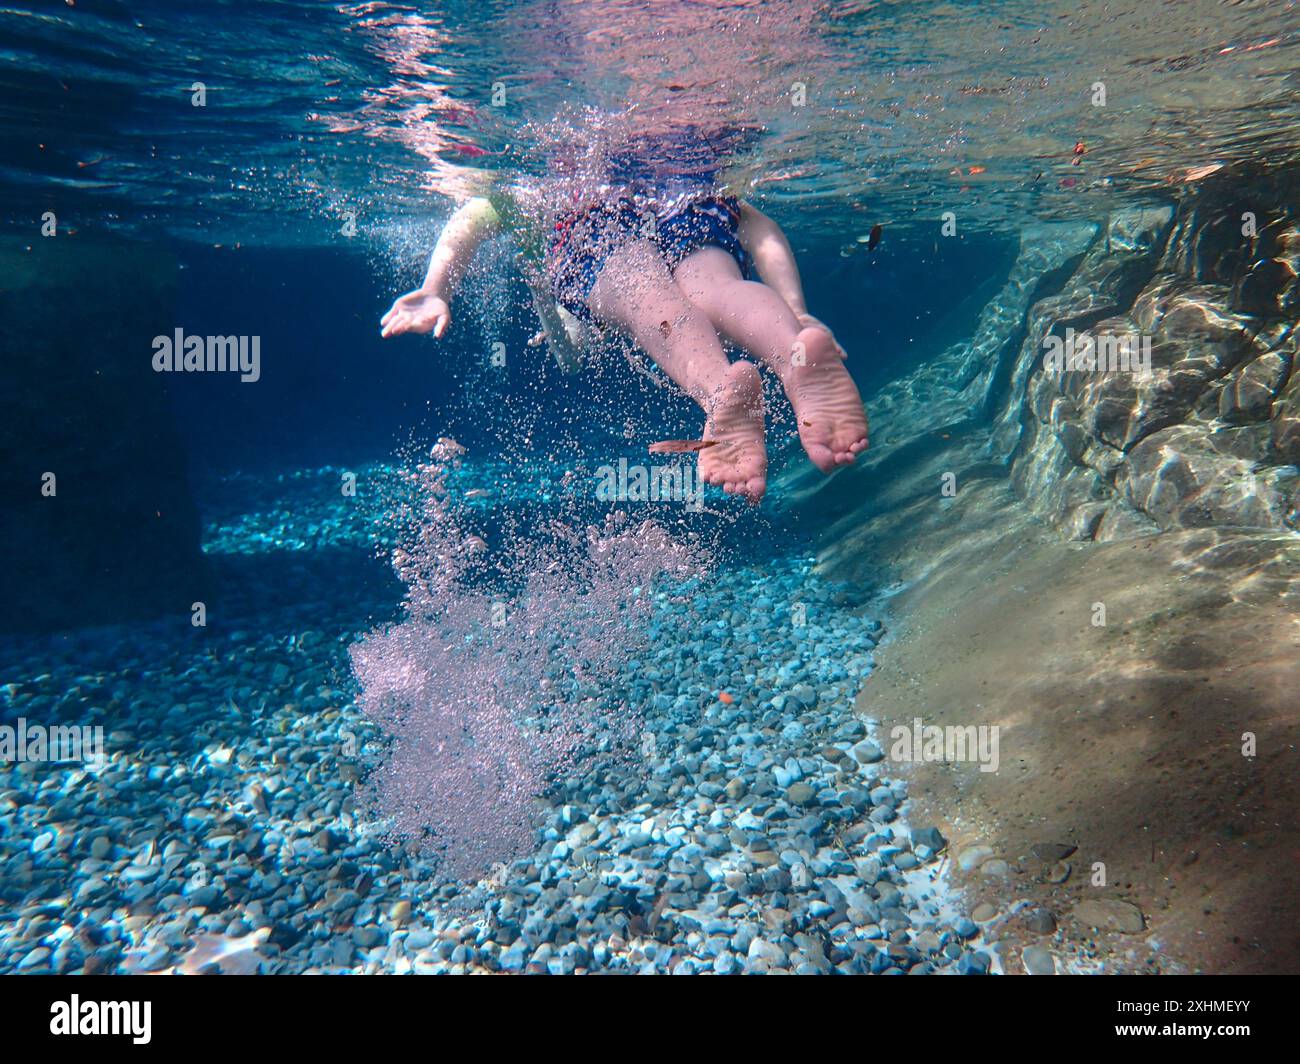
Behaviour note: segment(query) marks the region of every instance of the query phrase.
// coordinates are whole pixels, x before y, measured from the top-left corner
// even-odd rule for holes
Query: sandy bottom
[[[823,568],[881,584],[903,578],[890,603],[895,638],[878,651],[878,666],[857,698],[858,711],[879,724],[878,742],[891,757],[891,730],[915,724],[998,727],[999,770],[986,773],[973,761],[900,764],[922,818],[933,820],[951,841],[952,877],[987,936],[1000,938],[1004,971],[1024,973],[1023,948],[1047,949],[1057,971],[1284,972],[1300,970],[1300,842],[1296,740],[1300,718],[1300,538],[1293,535],[1200,530],[1106,544],[1063,543],[1028,520],[1000,481],[983,481],[942,504],[917,497],[851,532],[833,526]],[[1130,929],[1096,929],[1099,899]]]

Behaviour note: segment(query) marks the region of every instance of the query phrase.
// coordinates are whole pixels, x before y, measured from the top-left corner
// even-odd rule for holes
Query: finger
[[[441,339],[445,333],[450,323],[449,316],[445,314],[440,314],[435,321],[434,334],[436,339]]]
[[[397,308],[394,306],[381,317],[381,326],[386,325],[395,315]]]

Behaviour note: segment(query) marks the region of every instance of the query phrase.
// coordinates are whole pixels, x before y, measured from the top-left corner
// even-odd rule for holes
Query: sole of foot
[[[732,365],[712,399],[702,438],[716,444],[699,452],[698,471],[705,482],[720,487],[729,494],[740,495],[755,503],[760,501],[766,489],[767,458],[765,440],[762,383],[757,366],[740,360]]]
[[[844,465],[851,464],[868,445],[868,423],[860,395],[836,349],[833,337],[826,329],[813,326],[801,331],[796,338],[792,363],[782,381],[796,416],[800,440],[810,460],[824,473],[829,473]]]

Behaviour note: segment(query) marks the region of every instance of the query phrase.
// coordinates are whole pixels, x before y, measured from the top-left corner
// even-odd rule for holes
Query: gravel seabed
[[[313,571],[293,561],[333,547],[370,548],[379,521],[333,490],[340,468],[272,478],[244,478],[230,490],[244,512],[210,524],[204,540],[212,553],[278,553],[284,604],[202,632],[140,626],[0,646],[6,721],[104,725],[106,758],[99,764],[12,762],[0,766],[0,972],[301,972],[984,973],[997,968],[976,924],[960,916],[946,881],[946,840],[931,826],[907,823],[907,787],[891,778],[870,727],[851,708],[886,627],[848,590],[824,584],[803,555],[724,566],[691,603],[691,638],[659,641],[629,667],[628,687],[645,718],[640,747],[632,758],[560,781],[539,804],[535,851],[473,884],[442,881],[433,861],[385,839],[380,824],[356,812],[354,789],[380,755],[379,736],[355,705],[346,651],[368,620],[393,606],[391,589],[360,590],[346,605],[310,591]]]

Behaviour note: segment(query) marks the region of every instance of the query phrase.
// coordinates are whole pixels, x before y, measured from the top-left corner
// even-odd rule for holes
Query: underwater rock
[[[1290,502],[1300,484],[1300,474],[1291,466],[1259,469],[1254,462],[1217,450],[1204,426],[1178,425],[1153,434],[1131,450],[1122,475],[1117,482],[1130,502],[1164,528],[1221,526],[1282,527]]]
[[[992,848],[982,845],[976,845],[965,848],[958,856],[958,865],[963,872],[972,872],[983,863],[994,856],[994,852]]]
[[[1046,863],[1052,863],[1065,860],[1076,852],[1077,846],[1073,844],[1059,843],[1036,843],[1030,848],[1033,856]]]
[[[1280,460],[1293,465],[1300,465],[1300,374],[1293,365],[1288,383],[1279,395],[1273,407],[1271,442]]]
[[[1061,294],[1029,310],[1022,366],[1038,356],[1029,345],[1070,328],[1097,352],[1115,350],[1127,339],[1149,356],[1149,372],[1083,370],[1062,372],[1040,363],[1030,372],[1023,405],[1009,397],[1002,423],[1014,428],[995,432],[993,451],[1010,455],[1013,485],[1035,513],[1056,524],[1068,538],[1108,540],[1146,534],[1154,530],[1217,525],[1282,528],[1295,521],[1295,463],[1300,451],[1289,387],[1295,344],[1284,316],[1292,298],[1291,258],[1270,277],[1278,281],[1263,300],[1258,276],[1243,298],[1241,277],[1256,252],[1237,224],[1227,225],[1218,189],[1207,185],[1205,194],[1182,205],[1162,246],[1155,223],[1114,216]],[[1298,244],[1293,226],[1275,217],[1257,240],[1259,247],[1290,257]],[[1272,421],[1272,432],[1228,432],[1224,428]],[[1101,306],[1113,309],[1111,316],[1088,321]],[[1135,228],[1147,234],[1136,240],[1124,234]]]
[[[932,826],[917,830],[912,833],[912,840],[914,845],[928,847],[932,853],[939,853],[947,847],[948,841],[941,833],[938,828]]]
[[[1075,919],[1087,926],[1100,930],[1112,930],[1130,934],[1137,934],[1145,929],[1145,921],[1141,910],[1135,905],[1129,902],[1117,899],[1094,899],[1080,902],[1073,907],[1072,914]]]
[[[1268,351],[1229,376],[1218,397],[1217,410],[1219,417],[1231,424],[1267,419],[1273,402],[1291,370],[1291,356],[1281,351]]]

